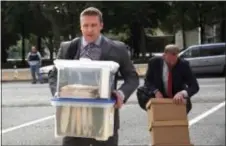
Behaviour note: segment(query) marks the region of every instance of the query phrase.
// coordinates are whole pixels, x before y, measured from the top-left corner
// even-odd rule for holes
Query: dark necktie
[[[100,54],[100,48],[96,45],[93,43],[88,44],[86,47],[83,48],[81,52],[80,57],[87,58],[88,58],[92,60],[99,60]]]

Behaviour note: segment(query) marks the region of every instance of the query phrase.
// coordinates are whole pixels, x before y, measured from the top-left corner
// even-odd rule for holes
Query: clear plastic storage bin
[[[115,101],[106,99],[83,99],[63,98],[55,98],[51,100],[51,104],[56,107],[55,120],[55,135],[56,137],[63,136],[82,137],[89,138],[93,138],[97,140],[106,141],[109,137],[113,135],[114,123],[114,105]]]
[[[119,68],[119,64],[115,62],[111,61],[101,61],[81,60],[55,60],[54,63],[58,71],[57,90],[57,96],[59,97],[68,98],[72,98],[76,97],[77,98],[109,98],[111,95],[111,90],[114,79],[115,74]]]

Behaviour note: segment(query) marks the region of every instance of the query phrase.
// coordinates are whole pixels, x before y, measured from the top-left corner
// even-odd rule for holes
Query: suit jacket
[[[124,103],[127,101],[131,94],[132,94],[139,84],[139,78],[137,73],[130,59],[126,48],[127,46],[123,43],[119,41],[113,41],[103,36],[101,42],[101,53],[100,60],[113,61],[117,62],[120,65],[119,70],[124,80],[124,82],[119,89],[120,90],[124,93],[125,97],[124,99]],[[68,55],[72,54],[69,49],[71,44],[71,40],[67,42],[62,42],[57,56],[57,59],[69,59]],[[53,96],[55,94],[56,90],[57,73],[57,69],[54,67],[52,71],[50,72],[49,77],[49,85]],[[78,47],[74,58],[79,59],[80,49],[81,45],[81,42],[79,38],[73,39],[73,43],[78,43],[77,47]],[[119,114],[117,109],[115,112],[115,128],[119,129]],[[76,49],[77,48],[72,48],[72,49]]]
[[[178,92],[183,91],[181,90],[186,90],[188,94],[187,107],[187,112],[189,112],[191,108],[191,105],[190,98],[199,91],[199,86],[196,78],[192,72],[192,71],[189,65],[189,62],[185,60],[179,58],[177,64],[173,67],[172,72],[172,88],[173,96]],[[145,82],[145,86],[149,89],[152,94],[153,97],[154,95],[154,91],[157,90],[158,90],[164,95],[162,96],[167,97],[167,93],[165,92],[164,85],[162,77],[163,69],[163,65],[164,61],[162,57],[154,57],[149,61],[148,65],[148,69],[146,75]]]

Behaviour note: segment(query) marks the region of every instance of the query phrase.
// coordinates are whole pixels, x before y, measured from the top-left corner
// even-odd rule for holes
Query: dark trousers
[[[63,142],[62,146],[118,146],[118,129],[117,132],[114,133],[114,136],[110,137],[109,138],[107,141],[98,141],[94,139],[85,138],[69,137],[65,137],[63,138]]]
[[[192,104],[190,99],[188,99],[187,102],[186,107],[186,111],[188,115],[189,113],[190,112],[192,108]]]
[[[36,76],[37,74],[38,78],[38,79],[41,83],[42,78],[41,80],[41,75],[39,71],[40,67],[40,65],[34,65],[30,66],[30,69],[32,77],[33,82],[36,82],[37,81]]]

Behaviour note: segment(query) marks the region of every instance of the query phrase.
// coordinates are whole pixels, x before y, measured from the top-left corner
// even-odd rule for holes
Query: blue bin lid
[[[54,102],[80,102],[85,103],[83,102],[90,103],[104,103],[102,104],[106,103],[104,104],[114,103],[117,101],[113,99],[102,99],[104,98],[94,99],[80,98],[67,98],[63,97],[65,98],[52,98],[51,101]]]

